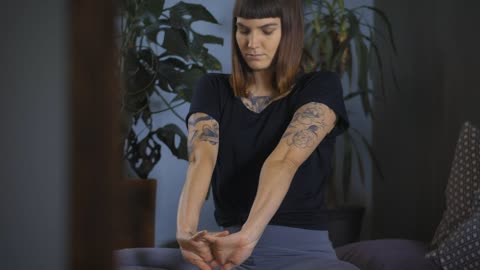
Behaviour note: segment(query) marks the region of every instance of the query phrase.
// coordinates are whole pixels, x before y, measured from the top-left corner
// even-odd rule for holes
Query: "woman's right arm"
[[[188,120],[188,141],[189,163],[186,176],[186,180],[180,197],[177,215],[177,238],[183,254],[185,258],[202,269],[209,269],[216,264],[213,257],[208,244],[200,239],[207,233],[205,231],[197,232],[198,223],[201,210],[209,188],[212,175],[215,166],[218,153],[219,135],[219,124],[215,119],[204,113],[195,113],[190,116]],[[215,235],[222,236],[227,234],[223,232]]]
[[[218,122],[206,114],[202,113],[195,113],[190,116],[188,120],[188,141],[189,165],[187,170],[186,179],[180,198],[177,217],[177,232],[181,232],[196,233],[200,212],[210,185],[212,175],[216,162],[218,152],[219,134],[219,126]]]

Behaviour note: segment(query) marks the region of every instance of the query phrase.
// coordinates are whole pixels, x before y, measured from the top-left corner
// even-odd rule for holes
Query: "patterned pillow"
[[[445,193],[447,207],[444,213],[441,221],[437,229],[431,244],[431,248],[436,248],[454,231],[473,214],[474,206],[474,193],[480,189],[480,130],[467,121],[463,126],[455,149],[455,153]]]
[[[476,270],[480,269],[480,206],[480,196],[479,196],[476,203],[477,208],[473,215],[463,223],[442,242],[437,249],[428,254],[427,257],[432,260],[444,270],[452,269],[469,269]]]

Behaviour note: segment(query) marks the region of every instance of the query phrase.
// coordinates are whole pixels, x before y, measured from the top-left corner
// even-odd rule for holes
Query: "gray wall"
[[[404,237],[423,240],[430,240],[444,209],[444,191],[449,172],[455,145],[462,122],[469,120],[480,127],[480,80],[478,64],[480,60],[480,38],[478,34],[478,12],[480,5],[478,1],[419,0],[406,0],[402,1],[376,1],[378,7],[384,10],[392,21],[400,56],[394,60],[402,91],[390,95],[386,103],[378,103],[376,107],[379,116],[374,123],[374,145],[386,170],[387,182],[374,181],[374,237]]]
[[[2,36],[0,55],[0,122],[2,126],[0,130],[0,255],[0,268],[8,270],[39,269],[57,270],[66,269],[68,250],[67,214],[68,194],[68,138],[67,77],[67,30],[66,3],[62,0],[55,0],[46,2],[30,0],[19,3],[2,3],[0,10],[0,32]]]

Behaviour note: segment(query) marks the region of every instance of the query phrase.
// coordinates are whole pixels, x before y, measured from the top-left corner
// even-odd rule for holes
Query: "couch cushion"
[[[436,270],[441,269],[433,263],[425,258],[425,254],[427,250],[427,244],[418,241],[398,239],[382,239],[380,240],[373,240],[357,242],[336,248],[337,257],[342,260],[349,262],[353,264],[362,270],[418,270]]]
[[[454,231],[433,251],[428,254],[427,258],[432,259],[436,264],[441,266],[445,269],[480,269],[480,206],[480,194],[479,192],[475,205],[477,206],[473,215],[463,223]]]
[[[447,185],[445,192],[447,209],[444,212],[442,219],[436,231],[431,244],[432,250],[438,246],[459,226],[472,215],[474,207],[473,205],[475,192],[480,189],[480,130],[467,121],[462,128],[456,145],[454,157]]]
[[[117,266],[116,269],[123,270],[192,270],[199,269],[185,261],[179,249],[171,248],[132,248],[128,249],[115,250],[114,255]]]

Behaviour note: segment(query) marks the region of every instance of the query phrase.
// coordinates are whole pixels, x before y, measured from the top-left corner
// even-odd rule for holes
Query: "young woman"
[[[204,270],[218,267],[223,270],[238,269],[278,270],[283,269],[358,269],[337,259],[328,237],[324,199],[327,178],[331,171],[331,161],[336,136],[349,127],[339,79],[335,73],[321,72],[303,74],[300,67],[303,45],[303,13],[301,0],[236,0],[233,14],[232,48],[233,74],[210,74],[201,79],[194,93],[188,117],[189,163],[185,184],[179,203],[177,226],[177,239],[186,260]],[[227,231],[212,233],[197,228],[201,208],[210,185],[212,185],[216,222]]]

